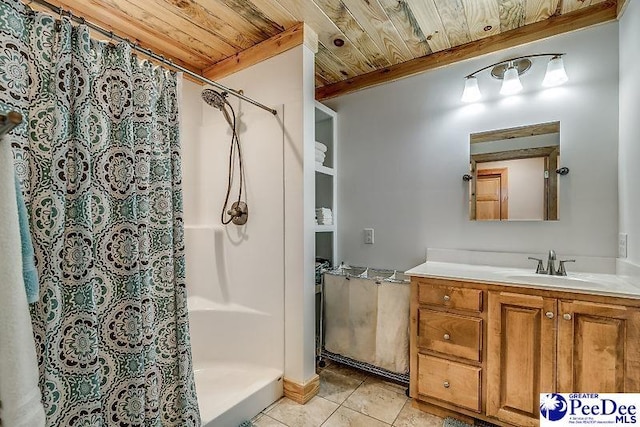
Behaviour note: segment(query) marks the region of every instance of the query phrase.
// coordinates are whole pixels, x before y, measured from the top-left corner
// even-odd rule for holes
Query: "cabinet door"
[[[579,301],[563,301],[559,301],[558,335],[558,388],[560,392],[597,392],[602,393],[625,392],[640,393],[640,310],[628,307]]]
[[[537,426],[539,422],[539,398],[540,392],[555,392],[556,316],[557,299],[532,296],[506,292],[489,292],[488,303],[487,405],[486,411],[488,415],[518,426]]]

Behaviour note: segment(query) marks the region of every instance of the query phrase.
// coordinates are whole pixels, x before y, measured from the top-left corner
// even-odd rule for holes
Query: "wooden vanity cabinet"
[[[487,361],[487,400],[486,411],[487,415],[520,426],[532,426],[538,424],[539,412],[539,393],[556,391],[556,321],[555,316],[557,305],[556,299],[532,295],[525,295],[509,292],[489,292],[488,298]]]
[[[441,415],[451,415],[468,420],[472,417],[507,426],[539,426],[539,394],[547,392],[640,392],[640,300],[628,299],[501,285],[413,277],[412,282],[411,331],[411,395],[421,409]]]
[[[560,300],[558,314],[558,356],[557,360],[558,392],[587,392],[594,391],[606,393],[622,392],[635,393],[640,392],[640,309],[621,305],[573,300]]]
[[[477,289],[459,286],[453,282],[416,279],[412,281],[411,322],[411,343],[410,394],[418,401],[453,408],[461,408],[475,414],[482,414],[484,328],[484,291]]]

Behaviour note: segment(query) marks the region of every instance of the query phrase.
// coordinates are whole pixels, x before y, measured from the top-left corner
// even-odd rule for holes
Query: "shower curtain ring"
[[[56,21],[54,25],[54,28],[56,32],[60,32],[62,28],[62,23],[63,15],[64,11],[62,7],[59,7],[58,10],[59,17]]]

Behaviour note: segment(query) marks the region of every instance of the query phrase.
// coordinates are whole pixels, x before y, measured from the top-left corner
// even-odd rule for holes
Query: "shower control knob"
[[[450,387],[450,383],[447,381],[446,380],[443,384],[443,387],[448,389]]]
[[[451,298],[450,297],[449,295],[445,295],[443,298],[444,302],[449,302]]]
[[[447,333],[445,333],[443,338],[445,339],[443,340],[450,340],[450,335]]]
[[[571,320],[572,317],[571,314],[567,313],[566,312],[563,316],[564,320]]]

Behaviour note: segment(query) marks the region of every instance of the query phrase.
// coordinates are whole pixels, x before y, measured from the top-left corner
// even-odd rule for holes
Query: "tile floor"
[[[339,364],[328,362],[327,367],[319,368],[320,384],[319,394],[304,405],[299,405],[287,398],[283,398],[266,409],[252,420],[256,427],[382,427],[388,426],[405,427],[441,427],[444,419],[419,411],[411,406],[411,401],[405,394],[406,387],[381,379],[377,377]]]

